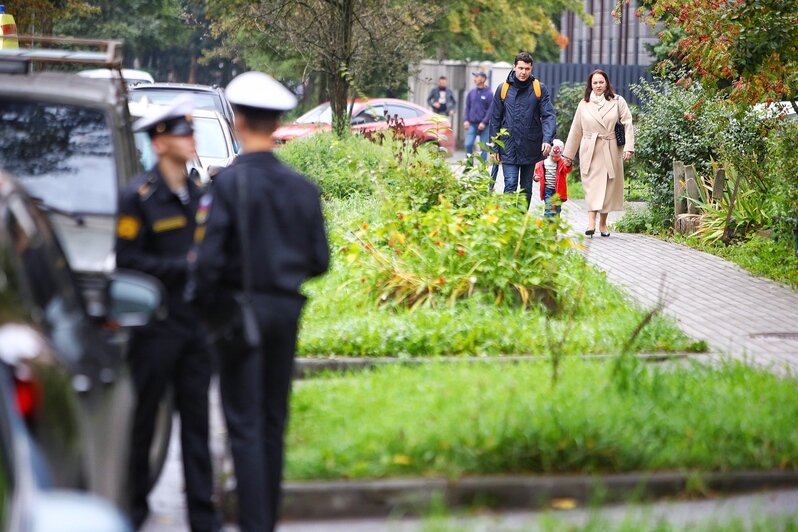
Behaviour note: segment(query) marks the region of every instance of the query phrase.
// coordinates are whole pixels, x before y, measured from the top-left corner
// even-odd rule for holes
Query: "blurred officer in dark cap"
[[[212,312],[215,295],[242,292],[242,249],[248,260],[253,304],[261,339],[260,348],[229,349],[220,353],[220,381],[223,406],[229,432],[235,471],[240,527],[243,532],[273,531],[277,523],[283,463],[283,445],[299,318],[305,299],[300,290],[303,281],[326,272],[329,262],[329,253],[318,188],[306,178],[281,163],[272,152],[274,145],[272,134],[277,127],[281,113],[297,106],[295,96],[267,74],[249,71],[233,79],[225,91],[235,113],[235,126],[244,150],[232,167],[223,170],[215,179],[209,197],[204,198],[199,217],[206,223],[200,230],[202,240],[192,261],[187,298]],[[246,195],[240,195],[239,186],[245,187]]]
[[[189,520],[192,531],[217,531],[219,526],[212,501],[213,478],[208,439],[208,391],[212,361],[197,330],[198,320],[192,307],[185,303],[183,295],[187,274],[187,256],[194,243],[195,219],[201,192],[186,174],[186,162],[195,157],[192,117],[193,105],[190,100],[181,98],[173,105],[142,118],[134,124],[135,131],[147,131],[158,159],[154,167],[138,177],[120,193],[116,252],[117,266],[147,273],[162,281],[167,291],[169,316],[165,320],[154,322],[134,335],[130,355],[130,366],[137,393],[130,460],[131,518],[136,528],[141,527],[149,512],[147,497],[152,482],[149,457],[158,408],[170,386],[174,391],[175,404],[180,417],[182,454]]]

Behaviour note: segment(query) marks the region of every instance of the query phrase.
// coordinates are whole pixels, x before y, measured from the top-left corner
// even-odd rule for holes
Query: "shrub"
[[[534,219],[516,204],[517,196],[503,196],[485,197],[468,205],[454,207],[443,195],[440,202],[425,212],[410,210],[395,210],[388,204],[389,212],[382,219],[361,223],[350,235],[350,245],[345,248],[346,260],[360,273],[365,288],[376,301],[413,307],[424,305],[434,306],[474,295],[485,295],[498,304],[511,303],[527,306],[538,301],[553,309],[556,305],[560,271],[566,254],[574,245],[570,240],[562,237],[564,226],[559,220],[549,221]]]
[[[374,182],[385,173],[387,164],[391,159],[391,153],[388,148],[373,144],[359,137],[351,136],[340,139],[329,133],[318,133],[303,139],[294,140],[279,148],[277,154],[284,162],[310,178],[318,184],[325,198],[345,198],[353,195],[374,193]]]
[[[677,159],[689,164],[695,164],[699,174],[705,175],[709,173],[712,159],[718,157],[712,138],[707,135],[707,131],[715,131],[718,114],[714,103],[704,101],[704,95],[698,85],[686,88],[654,82],[642,82],[631,89],[642,101],[642,112],[637,121],[635,145],[638,175],[648,185],[650,193],[649,206],[654,220],[662,221],[664,226],[671,225],[673,218],[673,185],[672,170],[673,160]]]
[[[565,142],[571,126],[579,101],[583,99],[584,87],[582,83],[564,83],[559,86],[556,97],[554,101],[554,107],[557,119],[557,129],[556,136]]]
[[[766,198],[774,217],[773,233],[777,238],[791,242],[798,250],[798,121],[785,121],[780,128],[769,137],[766,166],[766,174],[768,181]]]

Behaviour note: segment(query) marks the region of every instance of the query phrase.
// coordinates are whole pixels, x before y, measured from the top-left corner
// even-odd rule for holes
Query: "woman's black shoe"
[[[595,229],[587,229],[589,230],[585,230],[585,235],[590,237],[591,238],[592,238],[595,232]]]
[[[604,233],[605,232],[600,232],[601,237],[608,237],[610,236],[610,232]]]

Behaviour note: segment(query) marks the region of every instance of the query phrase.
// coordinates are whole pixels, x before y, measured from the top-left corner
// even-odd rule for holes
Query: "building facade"
[[[562,14],[560,32],[568,38],[568,44],[560,53],[560,63],[619,65],[638,65],[647,66],[652,63],[653,58],[646,49],[645,44],[655,44],[658,40],[653,29],[635,15],[638,4],[638,0],[630,0],[628,4],[622,5],[622,17],[619,25],[612,15],[617,0],[584,0],[585,12],[595,17],[593,27],[586,26],[575,13],[566,11]]]

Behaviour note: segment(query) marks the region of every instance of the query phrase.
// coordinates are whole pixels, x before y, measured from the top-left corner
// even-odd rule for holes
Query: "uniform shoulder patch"
[[[120,215],[117,222],[117,236],[122,239],[127,240],[135,240],[139,233],[141,226],[140,220],[134,216],[130,215]]]
[[[148,182],[141,185],[137,190],[139,197],[143,200],[148,199],[152,194],[154,190],[150,183]]]

